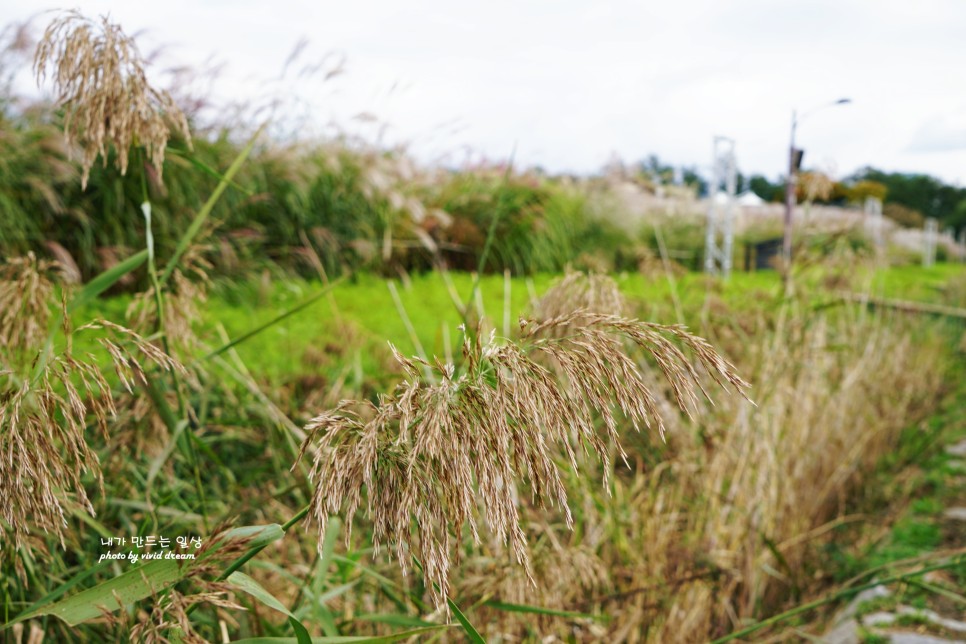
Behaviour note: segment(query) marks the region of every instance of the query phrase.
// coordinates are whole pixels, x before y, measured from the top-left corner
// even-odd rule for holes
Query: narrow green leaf
[[[406,627],[422,627],[435,625],[433,623],[413,616],[401,614],[364,614],[353,617],[353,621],[361,621],[372,622],[395,626]]]
[[[528,613],[569,618],[588,619],[602,621],[609,619],[607,616],[560,610],[528,605],[507,603],[496,601],[488,601],[483,604],[489,607],[506,612],[511,612]]]
[[[318,603],[323,604],[345,593],[357,585],[359,580],[336,586],[320,594],[315,598]]]
[[[167,282],[181,258],[210,215],[218,201],[242,166],[253,149],[256,142],[265,126],[259,128],[229,167],[209,198],[198,212],[188,229],[179,240],[174,253],[168,262],[159,280],[163,284]]]
[[[294,614],[283,604],[266,590],[252,578],[244,573],[240,572],[235,572],[228,576],[227,581],[241,590],[253,596],[265,605],[290,617],[294,617]]]
[[[334,555],[336,543],[341,529],[341,520],[334,516],[329,518],[324,539],[320,553],[318,568],[321,577],[326,574],[332,561]]]
[[[72,312],[85,306],[130,272],[140,267],[147,260],[148,252],[146,248],[98,275],[76,292],[68,305],[68,312]]]
[[[106,560],[100,562],[96,565],[81,572],[60,585],[27,609],[24,614],[36,613],[38,609],[47,604],[51,603],[65,594],[75,586],[81,583],[90,577],[111,565],[112,562]]]
[[[907,583],[921,588],[924,590],[940,595],[958,604],[966,606],[966,597],[941,586],[920,580],[909,579]]]
[[[298,644],[310,644],[311,638],[306,628],[297,617],[276,598],[251,577],[241,572],[235,572],[228,576],[227,581],[241,590],[251,595],[265,605],[287,616],[295,632]]]
[[[437,625],[429,627],[420,628],[382,636],[330,636],[312,637],[310,641],[314,644],[382,644],[404,640],[429,634],[450,627],[447,625]],[[234,641],[239,644],[297,644],[297,639],[289,637],[254,637]]]
[[[152,460],[148,470],[147,479],[147,488],[150,490],[154,480],[159,473],[164,464],[173,452],[181,433],[185,430],[188,425],[187,420],[182,420],[176,424],[175,432],[169,440],[168,443],[159,455]]]
[[[136,567],[116,577],[61,601],[41,607],[33,611],[22,614],[11,623],[21,622],[38,616],[53,615],[73,626],[101,616],[104,611],[113,612],[122,606],[138,601],[164,589],[169,585],[179,580],[190,568],[184,561],[170,560],[153,560],[144,565]]]
[[[328,293],[329,291],[341,282],[345,278],[339,278],[324,287],[318,292],[270,320],[249,331],[209,353],[205,357],[205,359],[211,359],[225,352],[273,326],[283,320],[315,303]]]
[[[460,609],[457,604],[450,599],[446,599],[448,604],[455,617],[462,627],[470,642],[474,644],[486,644],[485,640],[469,621]]]
[[[206,174],[222,181],[226,181],[232,187],[249,197],[255,196],[253,192],[245,187],[233,181],[227,179],[224,175],[200,160],[189,151],[170,147],[166,151],[186,160],[191,164]]]
[[[73,626],[101,616],[104,611],[113,612],[121,607],[151,596],[184,577],[197,562],[171,559],[158,559],[133,568],[118,576],[55,603],[46,604],[25,612],[1,628],[39,616],[52,615]],[[251,547],[262,547],[282,537],[284,533],[278,524],[257,526],[246,526],[227,531],[221,540],[225,542],[243,538]],[[66,585],[76,584],[78,580],[69,580]],[[90,573],[84,572],[77,576],[84,577]]]

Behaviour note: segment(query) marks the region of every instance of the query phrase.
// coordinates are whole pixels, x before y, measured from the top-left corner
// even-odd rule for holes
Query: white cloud
[[[361,111],[375,112],[389,123],[388,141],[411,141],[413,151],[426,160],[468,146],[492,158],[506,158],[516,145],[516,160],[558,170],[592,171],[600,167],[614,150],[629,161],[654,153],[675,163],[707,164],[713,134],[735,138],[741,170],[775,176],[784,168],[791,111],[848,95],[854,104],[812,114],[800,125],[799,140],[808,161],[835,165],[844,174],[866,164],[894,170],[931,172],[949,181],[966,181],[966,149],[959,145],[957,109],[966,103],[966,43],[959,32],[966,21],[966,4],[956,0],[832,0],[775,2],[764,0],[654,2],[500,1],[479,4],[428,1],[277,2],[172,0],[160,3],[75,0],[86,14],[109,12],[130,31],[149,29],[144,42],[169,45],[167,58],[196,65],[214,53],[229,66],[219,91],[238,98],[266,91],[260,80],[276,77],[299,38],[308,37],[312,56],[338,50],[347,56],[347,73],[333,82],[274,85],[272,92],[299,92],[320,125],[331,118],[351,126],[351,116]],[[28,16],[21,2],[0,0],[0,16],[8,21]]]
[[[961,151],[966,150],[966,109],[954,113],[937,115],[924,122],[915,133],[912,140],[906,149],[910,152],[928,153],[937,152]]]

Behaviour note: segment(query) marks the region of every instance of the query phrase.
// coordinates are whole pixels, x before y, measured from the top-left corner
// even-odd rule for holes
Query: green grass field
[[[378,357],[386,355],[386,342],[393,342],[404,354],[415,355],[417,350],[385,280],[368,274],[333,286],[331,299],[324,298],[238,346],[238,353],[253,375],[274,384],[314,369],[311,360],[305,360],[306,350],[358,351],[362,368],[370,374],[385,367]],[[624,274],[614,277],[635,310],[644,311],[648,320],[671,324],[678,322],[671,290],[680,300],[684,323],[694,327],[708,298],[720,299],[736,312],[780,301],[783,287],[776,272],[735,273],[729,280],[710,279],[701,274],[687,273],[675,281],[674,289],[666,278]],[[291,279],[271,282],[267,287],[255,280],[215,287],[200,324],[202,334],[216,347],[220,325],[231,339],[272,320],[323,288],[320,282]],[[458,349],[461,318],[442,276],[434,272],[412,277],[408,286],[395,279],[402,304],[422,346],[429,355],[446,356],[444,328],[449,331],[450,351]],[[944,286],[951,279],[966,272],[964,265],[944,264],[930,268],[904,267],[881,271],[871,282],[871,292],[884,297],[935,303],[944,303]],[[512,278],[508,285],[502,276],[485,275],[480,282],[480,298],[485,314],[499,323],[498,334],[507,315],[504,304],[509,294],[509,322],[515,326],[519,317],[527,315],[532,296],[543,293],[557,277],[545,274],[529,278]],[[97,313],[116,315],[123,312],[129,300],[123,297],[99,302],[92,311],[81,311],[81,316]],[[467,298],[472,285],[472,275],[452,272],[452,283],[461,298]],[[815,296],[815,305],[834,300],[832,292]],[[340,320],[353,331],[347,338]]]

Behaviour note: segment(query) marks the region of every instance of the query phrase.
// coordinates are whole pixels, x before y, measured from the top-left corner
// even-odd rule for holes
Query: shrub
[[[891,202],[884,204],[882,212],[883,216],[895,222],[902,227],[919,229],[923,227],[924,223],[924,216],[918,211],[898,203]]]

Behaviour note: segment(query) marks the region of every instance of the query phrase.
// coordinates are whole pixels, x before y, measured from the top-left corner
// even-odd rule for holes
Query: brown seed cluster
[[[565,276],[553,285],[535,304],[535,312],[539,318],[548,319],[564,315],[577,310],[582,310],[594,313],[621,315],[625,307],[624,299],[615,281],[605,274],[568,271]]]
[[[151,86],[147,79],[142,58],[133,39],[123,33],[120,26],[103,17],[96,21],[87,18],[76,11],[67,11],[49,25],[36,51],[33,68],[39,83],[50,74],[57,96],[57,104],[64,109],[64,131],[69,144],[80,146],[82,153],[82,184],[85,189],[91,167],[99,154],[107,164],[108,145],[113,145],[117,157],[117,166],[122,174],[126,173],[130,146],[143,146],[155,170],[161,176],[166,146],[173,127],[191,143],[187,119],[168,93]]]
[[[57,264],[39,259],[31,251],[26,257],[14,258],[0,266],[0,346],[6,347],[6,352],[12,352],[16,347],[18,352],[26,354],[31,350],[36,350],[47,337],[50,314],[49,305],[54,292],[53,278],[57,270]]]
[[[0,332],[15,341],[0,342],[0,520],[0,549],[5,557],[18,552],[29,558],[28,538],[40,531],[57,536],[63,542],[69,507],[76,505],[93,514],[93,508],[85,490],[83,478],[88,473],[101,485],[99,460],[86,441],[86,429],[90,424],[106,435],[109,422],[118,412],[112,390],[95,355],[76,355],[72,347],[73,330],[69,327],[66,310],[62,310],[66,346],[58,353],[50,352],[48,327],[53,287],[41,274],[46,269],[30,257],[13,261],[0,268],[0,304],[4,304]],[[96,340],[104,347],[121,382],[130,390],[136,381],[146,382],[145,364],[151,364],[163,370],[184,370],[183,366],[135,332],[110,322],[99,321],[77,330],[104,330],[104,334]],[[15,559],[18,571],[23,574],[21,559]]]
[[[321,544],[329,515],[344,512],[347,525],[364,502],[373,525],[373,544],[389,544],[405,573],[411,556],[416,558],[437,604],[444,604],[449,592],[448,574],[465,527],[479,543],[478,516],[532,578],[526,535],[520,519],[518,496],[524,486],[538,503],[560,506],[569,527],[572,519],[558,465],[561,454],[577,470],[576,451],[592,449],[606,465],[609,458],[605,438],[618,440],[618,412],[637,425],[664,427],[655,397],[635,360],[627,354],[628,343],[650,355],[667,378],[678,403],[685,411],[693,407],[702,388],[698,370],[670,338],[684,344],[720,384],[731,384],[742,394],[749,385],[703,340],[676,326],[668,327],[609,315],[579,311],[538,322],[521,322],[524,332],[519,342],[498,342],[492,333],[487,341],[465,339],[463,349],[464,365],[459,374],[452,364],[431,363],[396,355],[408,378],[390,395],[382,396],[377,404],[346,401],[310,421],[302,453],[314,444],[315,454],[310,476],[316,486],[308,521],[318,524]],[[605,429],[603,437],[596,427],[600,419]],[[426,378],[424,368],[431,370],[433,378]]]

